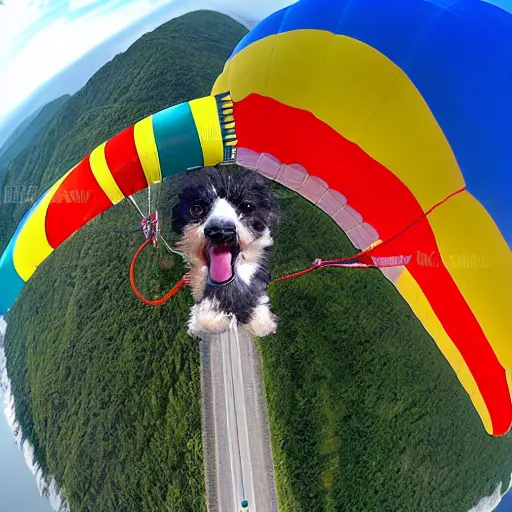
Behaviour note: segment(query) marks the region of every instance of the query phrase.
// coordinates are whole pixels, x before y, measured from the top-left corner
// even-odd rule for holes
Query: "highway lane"
[[[242,500],[248,500],[250,512],[273,512],[277,510],[274,475],[266,408],[263,395],[260,357],[252,339],[242,327],[233,326],[228,332],[200,341],[201,353],[203,416],[203,440],[204,446],[207,502],[208,512],[239,512]]]

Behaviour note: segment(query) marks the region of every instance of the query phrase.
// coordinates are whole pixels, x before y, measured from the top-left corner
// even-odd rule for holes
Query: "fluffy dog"
[[[270,280],[269,261],[269,249],[273,243],[271,229],[278,220],[277,203],[264,178],[255,172],[246,170],[220,172],[215,168],[209,167],[189,172],[179,196],[179,201],[173,208],[173,230],[182,236],[176,247],[185,257],[190,270],[188,275],[195,303],[191,311],[188,327],[189,333],[197,336],[227,331],[233,315],[256,336],[264,336],[276,331],[276,318],[270,310],[266,289]]]

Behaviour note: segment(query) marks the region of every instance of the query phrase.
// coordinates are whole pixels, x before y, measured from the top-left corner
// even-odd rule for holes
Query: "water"
[[[0,510],[12,512],[51,512],[52,508],[49,501],[41,497],[38,490],[36,479],[26,464],[23,453],[17,445],[12,432],[2,411],[1,410],[0,423]],[[0,390],[0,403],[3,403],[4,393]]]
[[[512,512],[512,495],[509,491],[504,497],[503,495],[502,500],[500,504],[497,509],[494,509],[498,512]]]
[[[0,316],[0,511],[17,512],[69,512],[68,504],[62,500],[56,482],[51,478],[46,478],[34,458],[33,448],[28,441],[22,441],[22,430],[15,417],[15,408],[10,383],[5,366],[5,356],[3,348],[3,338],[7,326],[4,320]]]

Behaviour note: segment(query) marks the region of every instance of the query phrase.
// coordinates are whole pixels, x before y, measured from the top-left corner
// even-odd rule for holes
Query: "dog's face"
[[[277,203],[264,178],[253,171],[243,170],[239,172],[220,172],[214,168],[204,168],[190,173],[182,190],[179,195],[179,203],[173,208],[173,230],[183,236],[178,245],[191,264],[191,284],[195,298],[199,300],[206,285],[219,286],[225,285],[238,278],[249,284],[259,264],[265,256],[264,249],[273,243],[270,230],[277,218]]]

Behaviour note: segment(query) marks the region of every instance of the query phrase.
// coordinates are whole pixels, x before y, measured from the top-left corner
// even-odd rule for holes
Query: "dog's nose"
[[[230,222],[215,222],[217,223],[207,225],[204,230],[205,236],[212,241],[218,243],[228,243],[233,242],[236,238],[236,229],[235,225]]]

